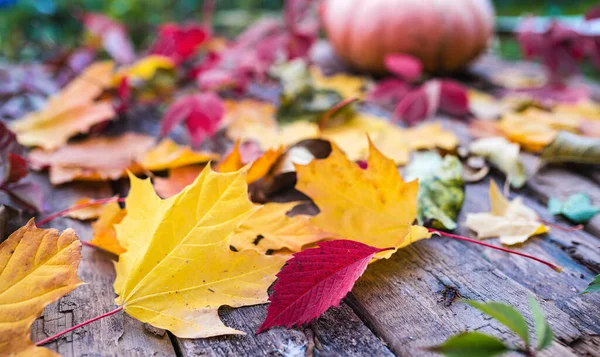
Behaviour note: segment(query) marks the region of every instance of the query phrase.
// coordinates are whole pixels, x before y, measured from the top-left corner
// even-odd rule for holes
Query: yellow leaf
[[[87,133],[90,129],[94,125],[114,117],[115,113],[110,102],[92,102],[110,85],[114,64],[110,62],[99,62],[91,65],[79,76],[58,93],[49,99],[44,109],[30,114],[24,118],[11,123],[11,128],[17,135],[18,141],[24,146],[39,146],[45,149],[56,149],[66,142],[69,138],[79,133]]]
[[[193,151],[189,146],[181,146],[169,139],[164,139],[155,147],[144,154],[139,164],[149,170],[157,171],[197,164],[219,159],[219,155],[211,152],[197,151]]]
[[[539,221],[539,217],[534,211],[523,204],[521,197],[517,197],[513,201],[509,201],[502,195],[494,181],[491,181],[489,196],[490,200],[491,212],[487,213],[469,213],[465,223],[467,227],[476,232],[479,239],[498,237],[502,244],[511,245],[522,243],[526,241],[530,236],[546,233],[550,229]]]
[[[112,202],[105,205],[102,209],[98,220],[92,224],[93,232],[93,239],[89,242],[100,248],[116,255],[120,255],[125,251],[118,241],[114,226],[122,221],[126,214],[126,210],[121,208],[117,202]]]
[[[277,122],[275,117],[276,109],[271,103],[263,102],[251,99],[245,99],[240,101],[228,100],[225,101],[225,114],[222,121],[223,126],[227,128],[227,135],[230,139],[235,140],[241,139],[243,141],[254,138],[253,132],[260,133],[260,130],[277,128]],[[251,128],[255,128],[254,132]]]
[[[47,349],[35,346],[30,339],[30,326],[42,312],[45,306],[59,299],[82,283],[77,276],[77,270],[81,257],[81,245],[73,229],[67,229],[59,235],[57,230],[37,228],[32,218],[27,225],[19,229],[0,245],[0,351],[3,356],[57,356],[59,355]]]
[[[298,202],[290,202],[288,203],[268,203],[255,213],[238,228],[234,234],[230,244],[238,250],[255,250],[261,253],[269,251],[277,251],[286,248],[293,252],[300,252],[304,246],[332,237],[333,235],[322,230],[310,223],[310,216],[304,215],[298,215],[290,217],[285,214],[300,203]]]
[[[77,209],[72,211],[67,214],[68,217],[79,220],[90,220],[95,219],[99,217],[103,208],[103,204],[99,203],[90,205],[87,204],[93,200],[93,199],[85,197],[76,201],[73,206],[83,205],[88,205],[84,208]]]
[[[397,165],[405,165],[409,159],[410,152],[414,150],[441,148],[447,150],[452,150],[458,145],[458,138],[450,131],[444,130],[439,123],[426,124],[413,128],[405,129],[397,126],[387,120],[374,116],[359,113],[341,125],[325,128],[322,133],[322,137],[335,143],[352,161],[364,160],[368,157],[369,145],[367,135],[376,147],[386,156],[394,160]]]
[[[141,321],[159,328],[167,329],[182,338],[195,338],[244,333],[225,326],[218,317],[218,308],[223,305],[235,307],[265,303],[268,297],[267,289],[275,279],[275,275],[285,263],[285,257],[261,255],[254,251],[234,252],[230,250],[230,236],[257,208],[249,200],[244,170],[231,173],[215,173],[208,165],[193,183],[177,195],[162,201],[155,193],[149,180],[141,180],[130,174],[131,189],[126,201],[127,214],[121,223],[116,226],[118,240],[125,250],[115,265],[117,275],[114,287],[118,297],[116,301],[127,313]]]
[[[269,149],[262,155],[252,163],[248,171],[246,179],[248,184],[255,182],[266,175],[282,154],[284,150],[282,146],[277,149]],[[239,139],[235,144],[233,150],[218,164],[217,171],[224,173],[238,171],[245,165],[242,160],[241,153],[239,148],[240,144]]]
[[[320,213],[312,219],[312,223],[324,230],[345,238],[361,242],[379,248],[393,247],[399,249],[421,239],[431,237],[426,228],[412,225],[416,218],[418,185],[417,181],[405,183],[401,177],[393,161],[382,155],[371,142],[367,169],[363,170],[356,164],[350,160],[333,144],[330,156],[321,160],[314,160],[307,165],[296,165],[297,177],[296,189],[308,195],[319,207]],[[387,258],[393,254],[396,250],[382,252],[377,256]]]
[[[311,76],[313,80],[315,88],[320,89],[326,89],[333,90],[339,93],[344,99],[349,98],[364,98],[366,82],[365,78],[357,76],[353,76],[341,73],[330,76],[324,76],[319,67],[313,65],[310,69]]]
[[[182,167],[169,170],[169,174],[168,178],[154,177],[154,186],[156,191],[161,197],[166,198],[170,197],[178,193],[191,183],[193,183],[197,176],[200,174],[204,167],[196,165],[192,166]]]
[[[122,69],[118,71],[113,78],[113,85],[118,85],[124,77],[128,77],[146,81],[152,79],[158,69],[170,70],[175,68],[173,61],[167,57],[159,55],[150,55],[139,60],[131,66]]]

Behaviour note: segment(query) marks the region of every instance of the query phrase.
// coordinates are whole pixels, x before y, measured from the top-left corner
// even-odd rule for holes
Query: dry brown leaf
[[[154,143],[154,138],[146,135],[135,133],[126,133],[117,137],[102,137],[92,138],[72,144],[67,145],[53,152],[36,149],[28,155],[33,168],[39,168],[49,167],[50,179],[51,183],[55,185],[76,180],[81,181],[97,181],[114,180],[126,175],[127,170],[134,172],[139,172],[143,170],[136,162],[137,158],[151,148]]]
[[[110,102],[93,102],[111,84],[112,74],[114,66],[112,62],[99,62],[91,65],[79,76],[58,93],[50,98],[44,109],[30,114],[24,118],[11,123],[11,128],[17,135],[18,141],[24,146],[39,146],[45,149],[55,149],[66,143],[69,138],[77,134],[88,132],[92,126],[114,117],[115,113]]]

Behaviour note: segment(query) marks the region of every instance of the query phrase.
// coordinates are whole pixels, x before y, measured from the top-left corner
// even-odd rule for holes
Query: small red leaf
[[[12,153],[8,153],[9,167],[9,175],[6,181],[8,183],[16,182],[27,175],[28,171],[27,170],[27,162],[22,156]]]
[[[388,70],[401,78],[411,82],[416,80],[420,78],[422,74],[423,67],[421,61],[417,58],[410,55],[402,54],[392,54],[386,56],[384,60],[386,67]]]
[[[439,106],[442,111],[448,114],[456,116],[466,116],[469,112],[469,101],[466,87],[456,81],[448,80],[440,80],[440,101]]]
[[[202,25],[192,23],[182,26],[170,23],[161,26],[159,30],[159,35],[156,41],[152,46],[151,53],[165,56],[170,58],[174,63],[179,64],[195,54],[198,47],[210,38],[210,29]]]
[[[369,262],[376,253],[387,250],[372,247],[358,242],[347,240],[336,240],[327,242],[318,243],[319,248],[307,249],[294,255],[277,275],[278,279],[273,288],[273,294],[268,298],[271,302],[268,308],[267,317],[256,333],[260,333],[274,326],[283,326],[287,328],[308,322],[324,313],[330,307],[339,305],[340,301],[352,288],[357,279],[363,274]]]
[[[222,99],[213,92],[183,96],[170,105],[165,114],[161,123],[161,135],[166,136],[179,122],[185,122],[187,128],[191,138],[193,145],[198,145],[205,137],[214,135],[217,130],[224,115],[225,109]]]
[[[404,96],[397,106],[394,112],[394,116],[399,120],[401,120],[411,125],[426,119],[435,113],[439,107],[440,89],[441,86],[439,81],[433,80],[427,82],[422,86],[412,90]]]
[[[132,100],[132,89],[130,83],[129,77],[124,76],[119,83],[117,90],[117,95],[118,101],[116,109],[118,113],[123,114],[127,112],[130,104]]]

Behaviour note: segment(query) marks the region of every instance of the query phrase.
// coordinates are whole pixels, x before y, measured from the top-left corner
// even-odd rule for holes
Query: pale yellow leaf
[[[220,156],[215,153],[204,151],[193,151],[190,147],[179,145],[170,139],[167,138],[162,140],[159,144],[142,155],[142,158],[139,164],[148,170],[157,171],[176,168],[195,164],[206,163],[209,161],[218,160]]]

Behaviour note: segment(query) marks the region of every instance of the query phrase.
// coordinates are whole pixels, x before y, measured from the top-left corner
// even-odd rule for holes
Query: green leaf
[[[435,228],[452,230],[456,228],[456,220],[464,202],[464,182],[462,176],[462,165],[456,156],[449,155],[443,158],[435,152],[418,152],[413,154],[413,158],[405,171],[406,180],[419,179],[419,186],[417,219],[420,225],[431,226]]]
[[[502,341],[494,337],[478,332],[467,332],[448,338],[443,344],[428,348],[429,351],[440,353],[448,357],[490,357],[499,355],[509,351],[509,347],[505,345]]]
[[[537,350],[542,350],[548,347],[552,344],[553,338],[553,333],[550,327],[545,318],[540,306],[532,295],[529,299],[535,327],[536,338],[537,342]]]
[[[596,275],[593,281],[591,281],[587,288],[580,293],[583,294],[595,292],[600,292],[600,274],[599,274],[597,275]]]
[[[496,302],[482,303],[470,300],[466,300],[465,302],[494,318],[518,335],[524,341],[526,345],[529,345],[529,331],[527,323],[525,319],[517,310],[510,306]]]
[[[595,215],[600,212],[600,208],[592,205],[590,197],[583,193],[578,193],[570,196],[568,198],[564,203],[556,198],[551,198],[548,202],[548,209],[551,214],[556,215],[561,214],[573,222],[578,223],[586,223]]]
[[[544,148],[541,154],[542,161],[546,163],[551,163],[568,162],[586,164],[600,164],[600,139],[597,139],[581,136],[564,131],[560,131],[557,135],[553,142]]]

